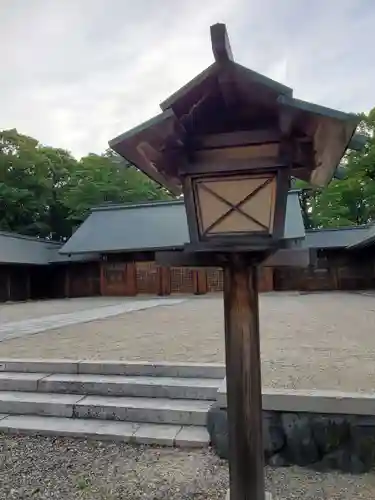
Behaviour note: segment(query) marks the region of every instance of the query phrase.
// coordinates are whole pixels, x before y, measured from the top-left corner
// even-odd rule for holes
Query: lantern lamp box
[[[234,61],[225,26],[218,24],[211,26],[211,40],[215,62],[161,104],[162,114],[109,142],[113,150],[176,195],[184,194],[190,237],[189,251],[238,251],[271,253],[284,245],[283,239],[287,196],[291,178],[299,178],[317,186],[325,186],[333,177],[343,155],[353,137],[358,121],[358,116],[326,108],[294,98],[292,89],[242,66]]]

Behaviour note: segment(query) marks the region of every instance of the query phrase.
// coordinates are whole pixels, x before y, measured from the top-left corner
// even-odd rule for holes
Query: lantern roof
[[[255,132],[262,138],[262,131],[272,135],[277,140],[288,137],[300,145],[302,152],[292,165],[292,175],[318,186],[324,186],[332,179],[343,155],[354,138],[353,146],[359,142],[353,136],[359,121],[358,115],[345,113],[294,98],[292,89],[235,62],[230,47],[225,24],[211,25],[211,41],[215,62],[160,104],[162,113],[108,142],[111,148],[154,180],[176,194],[181,194],[181,182],[179,168],[189,153],[189,149],[204,138],[209,142],[211,137],[220,136],[223,141],[230,140],[233,146],[234,134],[241,138],[242,144],[246,144],[246,133]]]

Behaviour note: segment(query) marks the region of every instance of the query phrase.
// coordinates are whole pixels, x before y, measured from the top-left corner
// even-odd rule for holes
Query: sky
[[[20,132],[34,137],[44,144],[69,149],[77,158],[91,152],[99,153],[105,150],[109,140],[160,112],[159,103],[213,62],[209,26],[217,22],[226,22],[235,61],[293,88],[295,97],[349,112],[368,111],[375,106],[375,66],[373,59],[375,40],[375,0],[56,0],[0,0],[0,44],[2,48],[0,80],[0,129],[16,128]]]

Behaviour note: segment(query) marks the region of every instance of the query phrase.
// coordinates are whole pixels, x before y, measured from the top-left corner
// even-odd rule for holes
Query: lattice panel
[[[275,206],[276,190],[276,176],[242,177],[237,176],[219,180],[213,178],[196,181],[195,189],[198,206],[200,235],[209,236],[222,234],[255,232],[272,233]]]

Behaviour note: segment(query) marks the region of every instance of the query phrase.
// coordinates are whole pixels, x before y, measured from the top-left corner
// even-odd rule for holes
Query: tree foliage
[[[92,207],[105,203],[118,203],[165,199],[169,197],[168,193],[131,165],[127,165],[110,150],[101,155],[91,154],[78,160],[65,150],[42,145],[36,139],[20,134],[15,130],[0,131],[0,230],[13,231],[23,234],[50,238],[56,240],[63,240],[69,237],[76,226],[82,222]]]
[[[101,155],[90,154],[78,160],[65,150],[42,145],[36,139],[20,134],[15,130],[0,131],[0,230],[12,231],[59,240],[64,240],[70,236],[77,225],[81,224],[92,207],[105,203],[118,203],[165,199],[169,197],[168,193],[149,179],[134,167],[127,164],[110,150]],[[350,151],[344,159],[345,179],[332,181],[324,190],[311,190],[305,183],[297,182],[295,186],[302,189],[300,196],[305,227],[335,227],[364,224],[375,220],[375,108],[368,114],[362,114],[359,132],[367,136],[367,144],[361,152]]]
[[[317,227],[337,227],[366,224],[375,220],[375,108],[368,114],[362,114],[358,132],[367,136],[367,142],[362,151],[349,151],[343,161],[345,175],[344,179],[332,181],[324,190],[312,190],[304,182],[297,182],[296,187],[303,189],[300,196],[304,219],[306,228]]]

